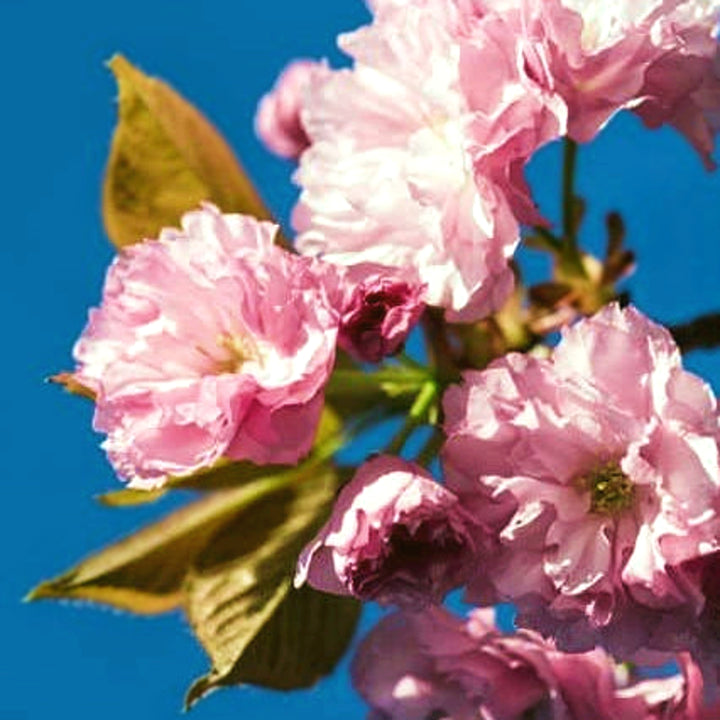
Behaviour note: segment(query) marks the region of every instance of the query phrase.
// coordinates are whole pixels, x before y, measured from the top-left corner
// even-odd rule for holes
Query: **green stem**
[[[445,438],[439,427],[435,427],[432,433],[419,452],[416,457],[416,462],[420,465],[426,467],[433,461],[438,454],[444,442]]]
[[[569,137],[565,137],[563,148],[562,199],[562,223],[564,247],[563,256],[563,263],[565,271],[580,277],[586,277],[586,275],[578,245],[574,213],[575,195],[574,187],[578,146],[576,142]]]
[[[423,314],[422,323],[424,331],[429,362],[434,369],[435,376],[442,382],[451,382],[459,379],[459,372],[455,360],[453,350],[448,339],[447,326],[443,313],[438,308],[427,308]]]
[[[563,155],[562,198],[562,212],[563,234],[567,244],[576,246],[576,240],[573,215],[574,189],[574,182],[577,157],[577,143],[568,137],[564,138]]]
[[[412,366],[404,364],[395,366],[387,366],[371,372],[355,369],[336,369],[331,376],[326,389],[326,395],[332,398],[367,394],[376,391],[393,395],[417,393],[432,375],[428,369],[418,365]]]
[[[558,254],[562,253],[564,246],[563,242],[558,238],[549,230],[541,225],[537,225],[533,227],[534,232],[543,240],[549,250]]]
[[[423,421],[438,395],[438,385],[433,381],[427,381],[418,394],[406,417],[403,425],[385,449],[385,452],[389,454],[399,454],[412,433]]]

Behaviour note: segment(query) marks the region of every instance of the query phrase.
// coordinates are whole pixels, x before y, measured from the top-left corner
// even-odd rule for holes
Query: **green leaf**
[[[343,424],[342,419],[338,413],[330,406],[326,405],[322,412],[314,444],[314,452],[325,453],[330,445],[330,450],[341,437],[343,432]]]
[[[350,644],[361,613],[361,603],[353,598],[330,595],[319,592],[306,585],[299,589],[291,589],[272,617],[248,647],[242,658],[236,665],[230,678],[234,684],[247,683],[279,690],[288,690],[312,686],[321,678],[332,671]]]
[[[290,482],[305,483],[305,473],[317,473],[317,469],[299,468],[277,475],[264,477],[232,490],[218,491],[177,511],[91,556],[60,576],[42,583],[28,595],[27,600],[67,598],[94,601],[141,614],[157,614],[180,606],[186,577],[193,561],[223,525],[233,521],[239,514],[263,498],[277,493]]]
[[[246,651],[271,620],[290,590],[291,581],[298,554],[315,533],[328,514],[337,486],[335,471],[327,467],[318,469],[313,477],[308,477],[270,496],[265,496],[247,512],[238,514],[234,522],[226,525],[208,542],[206,550],[195,558],[184,589],[184,608],[193,629],[212,661],[211,672],[192,686],[187,701],[190,705],[213,688],[234,682],[235,668],[240,666],[250,673]]]
[[[341,369],[334,372],[327,388],[327,396],[331,399],[344,396],[363,395],[370,393],[382,394],[392,398],[404,395],[415,395],[431,376],[425,368],[412,368],[406,365],[390,365],[374,372],[369,372],[362,370],[347,370]]]
[[[369,413],[376,419],[394,414],[406,413],[415,396],[432,375],[426,368],[405,365],[385,366],[371,373],[358,369],[335,368],[326,389],[327,401],[339,415],[345,418],[353,417],[357,419]]]
[[[109,507],[133,507],[153,503],[167,495],[167,491],[164,487],[151,490],[144,490],[132,488],[123,488],[123,489],[109,492],[96,496],[95,499],[102,505]]]
[[[247,647],[228,675],[220,680],[210,676],[201,678],[192,685],[186,697],[186,708],[190,707],[207,692],[220,685],[241,684],[247,683],[279,690],[289,690],[309,687],[331,672],[346,650],[352,638],[360,615],[361,605],[356,599],[323,594],[305,585],[298,590],[290,589],[276,608],[270,619]]]
[[[172,490],[185,490],[212,491],[237,487],[259,479],[288,471],[288,466],[270,465],[260,466],[247,461],[234,461],[222,459],[212,465],[185,476],[168,477],[161,488],[150,490],[127,488],[113,491],[97,496],[96,500],[103,505],[110,507],[130,507],[152,503],[165,496]]]
[[[119,89],[119,121],[113,138],[103,189],[103,216],[108,236],[117,247],[123,247],[157,235],[161,227],[178,226],[180,215],[209,199],[223,210],[248,213],[260,218],[269,218],[269,214],[245,172],[220,134],[200,112],[164,82],[147,76],[120,55],[116,55],[108,63],[117,80]]]

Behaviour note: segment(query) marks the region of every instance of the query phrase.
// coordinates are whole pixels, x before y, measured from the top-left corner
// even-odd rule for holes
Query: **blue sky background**
[[[50,603],[22,605],[19,600],[34,583],[62,571],[84,555],[148,521],[158,509],[110,510],[94,504],[93,495],[118,486],[90,427],[91,407],[42,382],[51,373],[71,367],[71,346],[84,324],[88,307],[98,302],[104,271],[113,253],[103,234],[99,211],[100,182],[115,119],[114,82],[102,63],[118,50],[148,72],[165,78],[201,108],[225,134],[279,216],[285,218],[294,198],[287,165],[266,153],[252,135],[254,105],[285,63],[295,56],[340,58],[333,43],[337,32],[358,26],[368,16],[360,0],[315,0],[311,2],[239,0],[101,3],[0,0],[0,41],[2,184],[1,258],[3,323],[2,372],[5,404],[0,419],[4,466],[3,520],[0,527],[3,564],[0,603],[4,656],[0,714],[1,720],[44,720],[49,717],[155,720],[177,717],[185,687],[206,669],[206,659],[179,615],[140,619],[114,612]],[[631,117],[621,117],[580,154],[579,188],[591,205],[584,236],[593,248],[602,246],[602,213],[614,208],[626,215],[630,244],[639,254],[638,270],[628,285],[639,308],[662,321],[678,321],[720,306],[720,175],[705,173],[690,148],[671,131],[647,132]],[[268,720],[285,717],[359,720],[365,714],[342,671],[310,692],[285,695],[247,689],[218,692],[192,711],[198,720],[238,717]],[[541,152],[530,172],[539,202],[550,217],[557,217],[558,151],[554,146]],[[687,364],[720,391],[720,353],[694,353]]]

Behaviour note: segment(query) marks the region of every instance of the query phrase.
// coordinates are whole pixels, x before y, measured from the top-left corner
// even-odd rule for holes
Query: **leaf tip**
[[[105,507],[115,508],[120,507],[130,507],[152,503],[160,499],[167,493],[166,488],[159,488],[148,490],[141,490],[133,488],[126,488],[95,495],[93,499],[99,504]]]
[[[202,699],[207,695],[217,689],[217,686],[210,675],[205,675],[194,681],[186,693],[183,704],[183,713],[187,713]]]
[[[116,76],[126,68],[131,65],[125,56],[121,53],[114,53],[109,59],[105,61],[105,64]]]
[[[22,603],[28,603],[43,599],[49,599],[55,597],[55,593],[52,589],[52,582],[42,582],[27,593],[22,599]]]
[[[45,382],[52,384],[61,385],[67,392],[94,400],[96,398],[94,391],[78,382],[73,373],[69,372],[60,372],[46,378]]]

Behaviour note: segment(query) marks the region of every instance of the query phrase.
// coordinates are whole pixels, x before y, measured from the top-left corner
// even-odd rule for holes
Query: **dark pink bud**
[[[462,507],[458,498],[437,482],[418,466],[395,457],[379,456],[361,466],[353,479],[341,492],[330,519],[317,536],[301,553],[295,580],[296,586],[306,582],[322,591],[415,608],[442,601],[447,592],[464,583],[485,529]]]
[[[399,352],[410,331],[418,320],[425,306],[423,300],[425,286],[400,279],[396,276],[379,273],[372,273],[359,282],[351,293],[342,316],[339,338],[340,346],[358,360],[376,363],[389,356]]]

